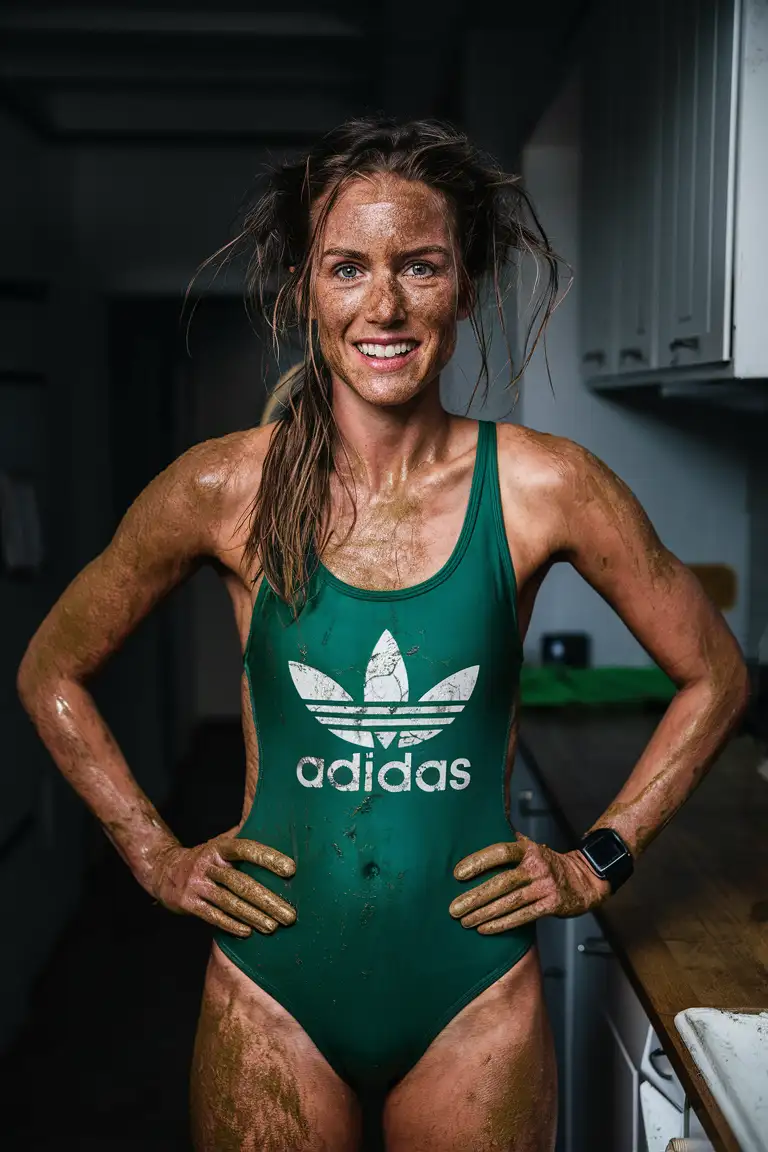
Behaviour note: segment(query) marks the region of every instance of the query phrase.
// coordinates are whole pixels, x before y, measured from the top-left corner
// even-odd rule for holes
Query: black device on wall
[[[561,665],[569,667],[582,668],[589,667],[591,660],[591,639],[588,634],[580,632],[560,632],[556,633],[543,634],[541,638],[541,665]]]

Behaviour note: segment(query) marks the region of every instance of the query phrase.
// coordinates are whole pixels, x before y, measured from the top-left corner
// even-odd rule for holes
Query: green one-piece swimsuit
[[[256,600],[244,658],[259,746],[259,769],[255,800],[240,835],[273,846],[296,861],[296,875],[286,880],[251,864],[237,865],[296,906],[296,924],[242,939],[219,931],[215,940],[227,956],[294,1016],[335,1070],[363,1098],[379,1097],[405,1075],[452,1017],[520,960],[536,939],[533,925],[485,937],[450,917],[449,902],[501,869],[462,884],[452,876],[459,859],[492,843],[516,839],[504,803],[505,761],[522,660],[516,609],[516,583],[501,516],[495,423],[481,422],[466,518],[452,555],[434,576],[408,589],[365,591],[340,581],[320,563],[312,577],[308,601],[297,620],[263,580]]]

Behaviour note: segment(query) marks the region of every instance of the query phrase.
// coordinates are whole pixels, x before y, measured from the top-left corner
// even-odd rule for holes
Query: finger
[[[454,868],[454,877],[458,880],[469,880],[492,867],[507,864],[518,864],[522,859],[526,849],[525,845],[520,841],[514,842],[503,842],[490,845],[460,860]]]
[[[295,862],[289,857],[275,849],[253,840],[235,838],[220,842],[217,847],[222,856],[226,859],[232,861],[245,861],[268,869],[277,875],[287,878],[293,877],[296,869]]]
[[[521,871],[508,871],[494,877],[454,899],[448,909],[453,917],[459,918],[472,911],[479,908],[500,896],[531,883],[531,878]]]
[[[288,927],[295,923],[297,916],[296,909],[273,892],[258,882],[233,868],[221,868],[215,865],[209,865],[207,872],[208,876],[234,893],[243,900],[273,917],[276,921]]]
[[[279,924],[273,919],[224,887],[214,885],[210,895],[206,895],[205,899],[213,906],[218,907],[233,916],[258,930],[264,934],[272,934]]]
[[[480,908],[461,918],[461,923],[463,927],[471,928],[500,916],[505,915],[536,902],[538,897],[529,889],[518,891],[496,900]]]
[[[191,903],[190,912],[212,925],[239,937],[245,938],[251,935],[252,930],[249,926],[230,917],[224,912],[198,897]]]
[[[547,914],[541,902],[537,902],[515,912],[481,925],[476,930],[479,934],[488,935],[496,934],[512,929],[521,927],[538,919]]]

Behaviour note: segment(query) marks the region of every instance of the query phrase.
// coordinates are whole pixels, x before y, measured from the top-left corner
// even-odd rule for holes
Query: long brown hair
[[[383,118],[351,119],[326,135],[304,158],[269,170],[266,188],[247,212],[241,233],[211,259],[247,252],[247,294],[254,311],[268,324],[276,344],[291,328],[298,329],[305,347],[304,363],[297,368],[265,457],[260,488],[249,511],[250,523],[244,558],[298,614],[303,604],[313,556],[321,555],[330,533],[330,480],[337,440],[331,400],[331,377],[319,350],[315,325],[309,321],[313,259],[325,220],[344,187],[359,176],[383,172],[422,182],[442,194],[452,212],[458,252],[458,296],[469,307],[468,317],[480,351],[481,368],[469,403],[483,382],[489,388],[488,343],[482,315],[489,293],[493,298],[509,357],[512,389],[525,369],[558,300],[560,258],[553,251],[518,176],[505,173],[453,126],[433,119],[401,123]],[[511,275],[526,252],[538,263],[542,260],[547,273],[533,308],[518,372],[514,372],[503,307]]]

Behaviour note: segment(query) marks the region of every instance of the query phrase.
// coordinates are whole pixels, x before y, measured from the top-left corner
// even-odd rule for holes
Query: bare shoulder
[[[575,534],[594,541],[610,523],[634,523],[638,532],[650,541],[654,535],[645,514],[628,486],[598,457],[587,448],[568,438],[545,433],[519,425],[498,424],[499,474],[505,522],[509,531],[525,532],[535,543],[537,553],[543,557],[570,552]]]
[[[259,490],[264,460],[276,425],[271,425],[233,433],[195,445],[176,462],[183,480],[183,489],[200,516],[216,554],[231,547],[238,535],[237,527],[252,504]]]
[[[522,507],[531,523],[540,524],[546,533],[550,552],[571,560],[586,547],[606,551],[612,539],[619,542],[628,553],[644,552],[659,557],[664,550],[645,511],[625,481],[589,449],[567,438],[550,435],[520,426],[505,426],[500,436],[499,466],[502,495],[511,508]]]
[[[502,489],[514,489],[520,498],[527,500],[543,499],[550,501],[563,497],[579,477],[585,476],[596,465],[602,463],[586,449],[568,438],[538,431],[521,425],[501,423],[497,425],[499,476]]]
[[[126,515],[124,525],[134,536],[155,534],[159,530],[176,534],[184,551],[219,556],[232,548],[237,535],[237,527],[258,491],[263,462],[274,427],[270,426],[240,431],[195,444],[175,460],[148,485]]]

